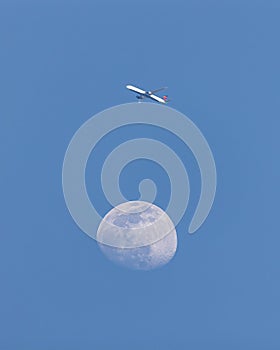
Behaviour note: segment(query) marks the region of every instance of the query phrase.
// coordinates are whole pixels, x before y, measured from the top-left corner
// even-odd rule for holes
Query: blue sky
[[[280,6],[278,1],[63,1],[3,1],[0,5],[1,59],[1,194],[2,204],[0,262],[1,281],[0,348],[5,350],[24,349],[177,349],[280,349],[279,296],[280,291],[279,234],[279,118]],[[121,269],[105,259],[94,241],[80,231],[67,211],[62,193],[61,172],[64,153],[73,134],[88,118],[106,108],[123,103],[135,101],[135,97],[124,88],[128,82],[152,89],[167,85],[172,107],[184,113],[195,122],[208,140],[216,161],[218,176],[217,196],[210,216],[197,233],[191,236],[186,233],[199,192],[199,174],[192,156],[178,141],[159,131],[143,127],[141,134],[163,139],[180,154],[184,154],[193,192],[189,210],[177,228],[179,245],[177,254],[170,264],[158,271],[138,272]],[[167,178],[155,164],[147,163],[126,168],[121,179],[122,190],[131,198],[137,196],[137,175],[141,170],[158,180],[160,192],[157,204],[165,206],[169,194]],[[93,172],[91,161],[100,162],[105,153],[101,150],[90,161],[87,177],[90,194],[98,190],[98,176]],[[137,134],[137,130],[122,129],[119,135],[111,134],[105,149]],[[100,193],[100,210],[107,211],[106,205]]]

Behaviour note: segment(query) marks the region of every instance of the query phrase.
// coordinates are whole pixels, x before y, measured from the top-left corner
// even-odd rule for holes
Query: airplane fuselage
[[[167,97],[168,96],[165,96],[162,98],[158,96],[154,95],[156,94],[154,93],[162,90],[167,88],[165,87],[152,91],[146,91],[135,86],[131,85],[127,85],[126,87],[130,90],[137,94],[136,97],[137,99],[141,100],[145,98],[149,98],[154,101],[161,102],[159,103],[164,103],[168,102]]]
[[[142,94],[138,93],[140,94],[136,96],[136,98],[141,99],[143,99],[147,97],[151,99],[152,99],[151,97],[152,93],[151,91],[147,91],[144,93],[140,93]]]

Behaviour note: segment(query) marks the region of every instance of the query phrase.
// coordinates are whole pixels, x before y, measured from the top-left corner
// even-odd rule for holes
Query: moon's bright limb
[[[177,236],[175,227],[167,214],[161,209],[155,205],[144,201],[130,201],[121,204],[111,210],[103,219],[98,229],[97,236],[99,242],[108,242],[108,245],[99,243],[100,248],[106,257],[117,264],[131,269],[146,270],[154,269],[162,266],[166,264],[172,259],[176,252],[177,246]],[[134,248],[117,248],[121,246],[128,246],[127,242],[133,243],[137,247],[137,241],[142,239],[138,237],[143,235],[148,236],[163,236],[165,237],[150,245]],[[111,246],[117,242],[117,247]]]

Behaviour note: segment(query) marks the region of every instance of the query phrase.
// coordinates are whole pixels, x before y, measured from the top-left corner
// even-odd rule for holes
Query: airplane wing
[[[157,96],[153,94],[152,93],[149,97],[157,101],[157,102],[166,103],[166,101],[164,99]]]
[[[151,91],[152,93],[153,94],[163,90],[167,89],[167,87],[161,87],[161,88],[154,90]]]
[[[145,94],[147,92],[141,89],[131,85],[127,85],[126,88],[134,92],[141,94]]]

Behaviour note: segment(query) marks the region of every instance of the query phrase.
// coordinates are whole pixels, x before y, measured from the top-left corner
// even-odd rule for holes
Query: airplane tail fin
[[[170,101],[170,99],[168,99],[168,95],[164,95],[163,98],[163,99],[166,103]]]

